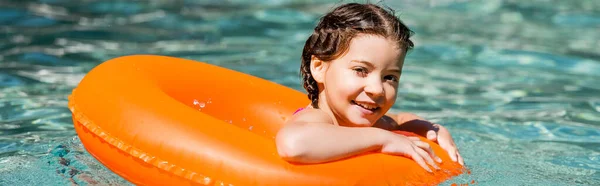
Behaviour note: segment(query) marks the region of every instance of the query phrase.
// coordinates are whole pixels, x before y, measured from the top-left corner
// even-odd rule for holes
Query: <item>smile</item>
[[[373,112],[378,110],[379,109],[381,108],[375,105],[365,104],[361,103],[357,103],[357,102],[353,100],[350,102],[354,105],[356,105],[362,108]]]

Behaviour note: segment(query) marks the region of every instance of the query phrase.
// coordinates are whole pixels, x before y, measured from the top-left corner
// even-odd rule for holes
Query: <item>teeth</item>
[[[370,106],[359,103],[354,102],[356,103],[356,104],[364,108],[371,110],[373,110],[377,108],[376,106]]]
[[[358,104],[361,106],[368,109],[373,109],[373,108],[362,104]]]

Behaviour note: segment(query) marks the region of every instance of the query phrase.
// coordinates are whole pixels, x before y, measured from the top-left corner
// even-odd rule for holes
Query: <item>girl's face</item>
[[[399,49],[396,43],[381,36],[361,34],[351,40],[349,47],[347,52],[336,59],[329,62],[323,62],[313,58],[311,65],[313,76],[318,83],[320,92],[319,97],[319,107],[336,119],[335,120],[336,124],[344,126],[371,126],[389,110],[395,103],[399,81],[405,55],[405,52]]]

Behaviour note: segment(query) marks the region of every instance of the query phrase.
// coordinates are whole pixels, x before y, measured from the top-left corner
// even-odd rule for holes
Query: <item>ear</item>
[[[323,83],[324,81],[325,72],[326,72],[328,65],[329,64],[321,60],[313,55],[311,58],[310,67],[311,73],[313,77],[317,83]]]

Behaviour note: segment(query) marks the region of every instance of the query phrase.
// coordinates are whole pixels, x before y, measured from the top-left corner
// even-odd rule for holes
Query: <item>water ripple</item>
[[[416,32],[413,38],[417,46],[408,55],[400,84],[398,101],[392,110],[413,112],[448,127],[473,173],[451,180],[455,182],[477,180],[480,185],[562,185],[571,184],[598,185],[600,181],[599,165],[600,117],[600,87],[598,83],[600,68],[600,35],[597,30],[600,1],[577,1],[543,0],[523,1],[501,0],[479,1],[432,0],[428,1],[395,1],[383,2],[398,10],[396,14]],[[210,63],[261,77],[302,91],[298,68],[303,44],[321,15],[340,2],[336,0],[321,2],[297,0],[225,1],[127,1],[27,0],[0,2],[0,42],[0,163],[8,166],[0,166],[0,185],[26,185],[38,180],[28,176],[32,171],[42,175],[45,182],[58,185],[87,183],[128,184],[110,173],[83,151],[80,142],[76,140],[67,104],[67,96],[89,70],[105,60],[129,54],[155,54],[181,57]],[[61,164],[69,159],[77,167]],[[65,149],[75,152],[65,157]]]

